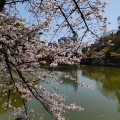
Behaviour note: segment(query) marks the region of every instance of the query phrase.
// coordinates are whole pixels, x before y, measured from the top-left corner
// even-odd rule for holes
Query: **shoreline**
[[[98,66],[109,67],[120,68],[120,64],[108,63],[104,64],[96,63],[80,63],[80,65],[84,65],[93,66]]]

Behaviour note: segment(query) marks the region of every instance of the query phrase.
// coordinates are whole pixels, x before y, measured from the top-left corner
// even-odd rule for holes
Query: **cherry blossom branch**
[[[70,28],[73,34],[75,34],[75,32],[69,22],[65,14],[60,6],[58,4],[58,7],[62,14],[65,19],[65,20]],[[55,0],[55,1],[56,1],[57,0]]]
[[[6,4],[8,4],[19,3],[19,2],[23,4],[25,2],[30,1],[28,0],[13,0],[15,1],[6,2]]]
[[[8,57],[7,53],[5,51],[4,55],[6,64],[7,64],[7,67],[12,81],[10,81],[10,85],[11,85],[13,81],[14,84],[15,86],[15,83],[12,73],[11,69],[12,70],[9,63],[10,63]],[[9,102],[11,90],[9,88],[8,91],[8,95],[7,108],[9,107]],[[24,98],[21,98],[24,106],[26,115],[27,117],[27,108],[23,99]],[[18,90],[17,85],[16,88],[20,96],[21,97],[22,93]],[[3,46],[3,49],[6,51],[5,47],[7,46]]]

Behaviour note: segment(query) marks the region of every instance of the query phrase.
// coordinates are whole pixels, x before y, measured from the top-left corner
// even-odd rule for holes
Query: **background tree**
[[[118,23],[118,28],[120,31],[120,15],[117,19]]]

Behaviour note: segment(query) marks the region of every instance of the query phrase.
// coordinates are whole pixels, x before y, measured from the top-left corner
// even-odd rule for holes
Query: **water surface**
[[[119,120],[120,118],[120,68],[99,67],[87,66],[74,67],[70,66],[70,67],[62,66],[63,67],[59,67],[56,71],[66,72],[64,73],[70,72],[72,76],[73,76],[77,79],[77,82],[75,82],[73,82],[65,78],[62,84],[55,82],[50,79],[48,80],[52,81],[53,85],[58,87],[60,90],[59,94],[60,93],[65,93],[68,97],[66,102],[67,104],[75,102],[78,105],[85,108],[85,110],[81,112],[73,111],[68,111],[63,115],[67,118],[69,118],[69,120]],[[45,119],[43,120],[53,120],[53,117],[48,113],[46,111],[39,103],[34,100],[30,101],[28,103],[29,108],[34,108],[36,113],[37,113]],[[77,84],[77,83],[78,82],[83,82],[86,84],[95,86],[94,87],[94,89],[88,89],[84,88]],[[1,116],[0,115],[0,120],[6,120],[8,119],[7,114],[3,113],[2,108],[0,108],[0,112]],[[53,91],[43,82],[39,84],[41,84],[46,87],[49,91]],[[38,117],[38,115],[36,115],[34,119],[35,120],[39,120]]]

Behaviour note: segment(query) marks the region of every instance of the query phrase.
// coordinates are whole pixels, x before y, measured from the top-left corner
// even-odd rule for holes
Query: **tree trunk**
[[[6,0],[0,0],[0,13],[2,11],[6,2]]]

